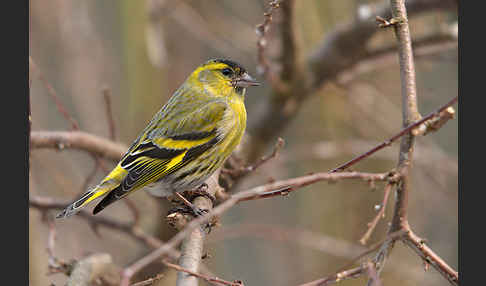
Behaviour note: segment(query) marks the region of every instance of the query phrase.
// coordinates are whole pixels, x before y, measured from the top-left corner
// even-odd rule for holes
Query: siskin
[[[153,118],[133,143],[117,165],[98,185],[89,190],[58,214],[57,218],[69,217],[98,197],[106,195],[93,210],[94,215],[112,203],[137,190],[144,188],[155,196],[166,197],[175,193],[193,189],[199,186],[220,167],[240,142],[246,128],[246,113],[244,98],[247,87],[259,85],[238,63],[224,59],[216,59],[208,61],[197,68]]]

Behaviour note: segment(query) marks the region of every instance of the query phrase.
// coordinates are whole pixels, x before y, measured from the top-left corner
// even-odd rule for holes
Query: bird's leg
[[[177,207],[169,211],[169,215],[173,213],[178,212],[182,214],[190,214],[196,217],[198,217],[208,213],[208,210],[199,208],[192,203],[191,202],[197,197],[203,196],[211,200],[213,206],[216,200],[215,196],[211,194],[207,191],[209,186],[205,183],[197,188],[189,191],[184,191],[183,194],[177,193],[173,194],[188,208],[181,207]],[[212,227],[217,223],[208,221],[204,226],[203,229],[207,230],[207,234],[211,232]]]
[[[175,194],[185,205],[191,209],[193,213],[196,217],[201,216],[208,212],[209,211],[205,210],[199,208],[193,204],[182,195],[176,192]]]
[[[208,192],[208,186],[206,183],[202,183],[200,186],[195,189],[183,192],[185,196],[191,200],[198,196],[202,196],[206,197],[211,200],[211,201],[214,206],[216,199],[216,197]]]

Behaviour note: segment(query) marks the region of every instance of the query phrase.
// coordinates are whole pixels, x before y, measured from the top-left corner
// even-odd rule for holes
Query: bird
[[[140,189],[144,189],[154,196],[166,197],[196,188],[204,183],[223,163],[239,144],[246,129],[247,115],[244,102],[247,87],[261,85],[239,63],[228,59],[210,59],[197,67],[154,116],[145,128],[133,142],[116,166],[99,184],[89,189],[60,212],[55,218],[65,218],[74,214],[97,198],[104,197],[93,209],[93,215],[97,214],[109,205]]]

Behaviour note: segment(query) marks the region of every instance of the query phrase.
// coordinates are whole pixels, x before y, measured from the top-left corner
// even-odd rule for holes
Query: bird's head
[[[203,88],[217,96],[226,96],[235,92],[240,95],[244,95],[247,87],[260,85],[257,81],[249,75],[245,69],[239,64],[233,61],[225,59],[213,59],[206,62],[197,68],[190,77],[191,81],[201,85]]]

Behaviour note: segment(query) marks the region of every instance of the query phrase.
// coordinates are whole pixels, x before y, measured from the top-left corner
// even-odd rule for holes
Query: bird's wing
[[[179,102],[178,112],[174,112],[170,102],[154,117],[147,127],[131,146],[118,165],[112,172],[113,176],[120,177],[120,173],[124,175],[119,186],[108,194],[97,206],[94,210],[95,214],[109,204],[131,192],[158,180],[163,177],[181,168],[218,143],[220,139],[217,128],[219,122],[223,119],[224,113],[227,107],[225,103],[220,101],[199,102],[199,106],[190,112],[185,112],[180,108],[189,108],[183,103]],[[109,174],[105,180],[113,179]]]

